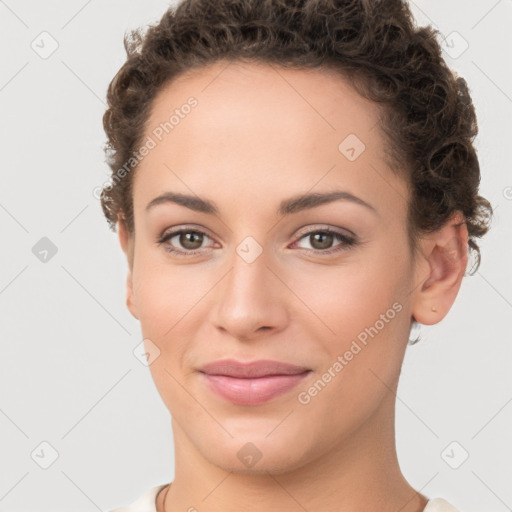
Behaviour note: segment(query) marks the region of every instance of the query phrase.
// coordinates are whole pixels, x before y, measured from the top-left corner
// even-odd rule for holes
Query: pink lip
[[[212,390],[224,398],[235,404],[244,405],[258,405],[284,393],[298,384],[311,370],[307,368],[276,361],[264,360],[247,363],[243,363],[233,360],[221,360],[204,366],[200,370]]]
[[[232,359],[223,359],[207,364],[199,369],[201,372],[212,375],[222,375],[240,378],[254,378],[272,375],[295,375],[310,370],[309,368],[271,360],[259,360],[246,363]]]

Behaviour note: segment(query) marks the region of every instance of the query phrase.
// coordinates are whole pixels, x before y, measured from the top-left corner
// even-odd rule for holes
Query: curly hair
[[[299,69],[315,68],[339,71],[362,96],[380,104],[380,125],[386,141],[386,153],[392,160],[391,170],[406,178],[411,194],[408,210],[407,227],[411,247],[415,249],[419,235],[437,230],[457,211],[462,212],[468,231],[468,248],[476,254],[475,272],[480,264],[480,250],[475,240],[488,232],[493,210],[489,202],[479,194],[480,168],[473,141],[478,132],[476,116],[466,81],[448,68],[442,56],[438,31],[429,26],[417,28],[406,0],[185,0],[168,9],[157,24],[125,32],[124,43],[127,59],[110,84],[107,93],[108,108],[103,117],[103,125],[108,138],[105,148],[108,164],[112,170],[111,181],[103,187],[100,198],[103,211],[112,231],[120,218],[125,220],[129,234],[134,233],[132,184],[137,161],[134,155],[141,144],[153,101],[158,92],[181,73],[223,60],[257,62]]]

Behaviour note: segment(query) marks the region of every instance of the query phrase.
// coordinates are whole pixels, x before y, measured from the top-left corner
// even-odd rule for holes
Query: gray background
[[[141,340],[140,326],[125,307],[126,263],[115,235],[108,228],[93,190],[109,177],[102,149],[105,138],[101,123],[107,85],[124,60],[123,31],[157,21],[169,3],[165,1],[78,0],[38,2],[0,1],[1,75],[0,81],[2,186],[0,196],[2,240],[0,295],[2,311],[1,404],[2,454],[0,504],[1,511],[103,511],[133,501],[152,486],[171,481],[174,475],[172,438],[169,415],[152,382],[149,371],[132,353]],[[468,80],[476,106],[480,130],[477,143],[482,172],[481,192],[497,209],[492,230],[481,243],[483,262],[477,274],[465,278],[458,299],[447,317],[437,326],[422,328],[423,342],[408,348],[397,398],[397,438],[400,466],[411,484],[429,497],[442,496],[465,512],[510,510],[512,506],[512,448],[511,239],[512,209],[511,140],[512,89],[511,48],[512,2],[508,0],[474,2],[418,0],[410,4],[419,24],[433,24],[451,44],[445,54],[449,65]],[[45,253],[45,236],[57,247],[57,254]],[[53,448],[59,456],[46,470],[40,466],[52,462]],[[59,45],[51,56],[46,55],[54,41]],[[459,466],[467,451],[469,458]]]

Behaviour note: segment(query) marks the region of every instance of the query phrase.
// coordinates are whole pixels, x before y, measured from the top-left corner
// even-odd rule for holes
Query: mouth
[[[265,360],[248,363],[244,363],[232,360],[221,360],[204,366],[199,371],[211,391],[215,392],[217,395],[234,404],[241,405],[259,405],[287,392],[299,384],[312,370],[304,367],[276,361]]]
[[[272,360],[259,360],[251,362],[243,362],[231,359],[225,359],[212,362],[200,368],[201,372],[211,375],[221,375],[238,378],[254,378],[278,375],[281,376],[300,374],[310,370],[310,368]]]

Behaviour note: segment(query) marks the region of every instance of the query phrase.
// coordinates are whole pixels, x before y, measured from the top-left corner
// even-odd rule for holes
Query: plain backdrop
[[[172,481],[175,472],[170,417],[157,392],[148,369],[132,353],[141,340],[140,326],[125,307],[126,263],[115,234],[109,230],[93,191],[108,178],[109,170],[104,160],[102,119],[107,85],[124,61],[123,36],[126,30],[157,21],[169,5],[165,0],[130,1],[112,0],[24,1],[0,0],[0,35],[1,169],[0,216],[2,237],[0,270],[1,328],[1,450],[0,511],[103,511],[132,502],[152,486]],[[408,347],[397,397],[397,445],[401,467],[410,484],[429,497],[442,496],[464,512],[512,510],[512,317],[511,255],[512,213],[511,135],[512,97],[512,1],[416,0],[411,5],[419,25],[433,24],[446,39],[444,50],[447,63],[468,81],[477,112],[480,132],[476,141],[482,173],[481,192],[496,207],[492,231],[480,242],[483,260],[478,273],[465,278],[454,307],[439,325],[422,329],[423,342]]]

